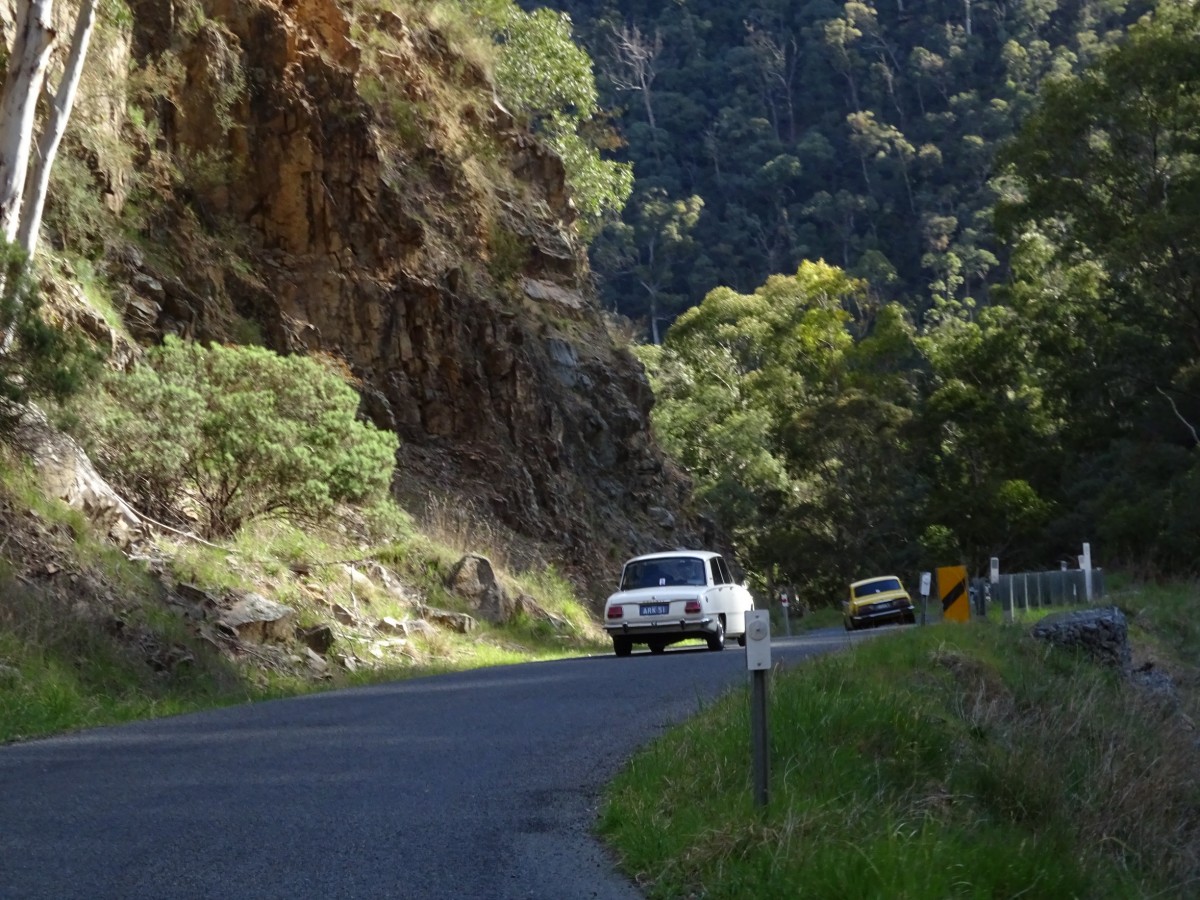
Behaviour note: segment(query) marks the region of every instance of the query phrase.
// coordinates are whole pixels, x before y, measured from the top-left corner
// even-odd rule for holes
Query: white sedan
[[[616,656],[629,656],[635,643],[645,643],[652,653],[662,653],[668,645],[692,638],[703,638],[711,651],[723,650],[727,636],[735,637],[744,647],[746,613],[754,608],[753,597],[744,585],[735,583],[723,558],[718,554],[707,551],[674,551],[637,556],[625,563],[618,590],[606,600],[604,626],[613,641]]]

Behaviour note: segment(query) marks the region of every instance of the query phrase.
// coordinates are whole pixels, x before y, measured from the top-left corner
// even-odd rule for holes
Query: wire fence
[[[1021,573],[1001,574],[997,583],[993,584],[984,578],[971,579],[969,588],[972,601],[972,615],[985,616],[990,604],[999,603],[1004,614],[1048,607],[1080,605],[1095,601],[1105,596],[1105,583],[1103,569],[1073,569]]]

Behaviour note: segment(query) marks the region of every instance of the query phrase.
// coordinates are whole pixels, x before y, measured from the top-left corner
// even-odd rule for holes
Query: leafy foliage
[[[1191,3],[1163,2],[1156,13],[1130,29],[1128,42],[1104,54],[1084,74],[1063,76],[1046,85],[1038,106],[1003,156],[1016,178],[997,211],[1002,232],[1015,240],[1014,278],[1005,295],[1029,330],[1026,354],[1063,422],[1062,437],[1070,516],[1096,522],[1114,557],[1154,572],[1196,568],[1200,547],[1187,536],[1200,464],[1200,267],[1200,11]]]
[[[249,520],[267,516],[316,520],[328,514],[337,501],[367,499],[388,489],[398,439],[356,419],[357,393],[315,360],[299,356],[281,357],[260,347],[204,347],[169,337],[162,346],[148,352],[146,364],[107,377],[99,402],[91,408],[88,439],[95,460],[107,477],[150,510],[176,518],[193,502],[198,508],[202,530],[209,536],[228,536]]]
[[[774,276],[750,296],[719,287],[674,324],[661,350],[646,354],[659,402],[653,418],[664,444],[693,472],[699,493],[732,528],[753,566],[777,579],[797,583],[816,600],[830,597],[861,565],[893,559],[906,543],[908,507],[891,490],[906,478],[910,387],[904,375],[896,375],[895,357],[913,354],[912,332],[898,308],[879,310],[871,335],[857,336],[868,324],[860,318],[865,284],[824,263],[803,263],[794,276]]]
[[[590,56],[573,41],[570,17],[545,8],[526,13],[509,0],[470,0],[468,7],[486,29],[495,36],[500,49],[494,76],[502,101],[515,112],[530,119],[537,130],[562,158],[572,196],[586,227],[593,227],[605,218],[619,214],[632,188],[632,169],[629,164],[602,159],[596,146],[588,138],[588,129],[600,112]]]
[[[650,5],[629,0],[560,0],[552,4],[571,13],[600,72],[600,103],[621,113],[615,121],[627,143],[620,157],[632,163],[638,179],[623,222],[640,230],[645,204],[700,201],[703,211],[690,231],[691,241],[656,286],[676,315],[722,284],[747,292],[774,273],[794,271],[802,259],[826,259],[858,277],[886,268],[892,277],[872,285],[884,300],[900,301],[919,323],[936,296],[946,303],[985,302],[1004,261],[990,221],[994,151],[1031,107],[1045,77],[1077,71],[1120,37],[1123,26],[1148,7],[1146,0],[1040,0],[1028,3],[936,2],[792,2],[765,0],[748,6],[708,0]],[[652,329],[641,277],[604,246],[627,241],[627,235],[611,227],[600,235],[592,255],[608,304]],[[647,255],[651,237],[638,234],[639,255]]]
[[[41,398],[64,400],[77,392],[95,376],[99,368],[100,355],[77,333],[70,332],[49,323],[41,315],[41,299],[36,285],[29,274],[24,256],[17,248],[9,246],[0,251],[0,402],[0,435],[10,427],[20,405]]]
[[[929,9],[887,10],[870,3],[804,7],[816,24],[779,43],[781,17],[749,20],[746,47],[775,92],[773,114],[754,122],[731,112],[717,124],[736,130],[744,155],[712,156],[725,184],[756,157],[770,200],[738,183],[755,214],[757,247],[768,248],[763,217],[817,172],[806,201],[778,220],[820,222],[821,235],[789,247],[843,261],[840,278],[859,273],[870,278],[831,306],[842,318],[785,330],[772,323],[794,307],[777,290],[779,276],[766,277],[750,297],[738,292],[750,252],[721,270],[728,283],[675,321],[660,352],[646,353],[661,398],[655,424],[757,565],[820,598],[852,569],[862,573],[965,562],[978,570],[993,555],[1008,568],[1054,565],[1088,540],[1103,546],[1106,562],[1155,573],[1195,571],[1200,561],[1193,514],[1200,461],[1200,288],[1200,14],[1194,4],[1166,0],[1126,33],[1110,28],[1144,7],[1138,4],[1061,4],[1049,0],[1017,9],[970,4],[938,9],[950,26],[909,30]],[[650,174],[621,231],[608,228],[592,254],[628,298],[639,295],[629,276],[685,309],[679,273],[708,278],[715,253],[756,244],[727,218],[720,236],[709,231],[708,215],[730,213],[702,183],[698,161],[685,180]],[[785,99],[790,55],[818,34],[848,110],[840,133],[830,117],[792,117],[789,112],[821,103],[822,80],[811,72],[812,97]],[[704,205],[653,282],[646,266],[620,270],[610,249],[623,240],[654,251],[672,231],[637,216],[689,191]],[[675,133],[667,133],[670,64],[695,65],[671,55],[672,30],[659,28],[655,80],[641,82],[642,110],[652,101],[661,138],[645,154],[666,170]],[[990,144],[1024,121],[993,176]],[[1003,75],[989,101],[980,74]],[[717,126],[704,135],[710,154],[719,149]],[[714,26],[720,17],[702,5],[691,8]],[[998,245],[988,215],[995,196],[997,205]],[[1001,259],[1008,258],[1007,280],[995,285]],[[622,299],[626,309],[642,316],[637,300]],[[749,94],[726,99],[744,111]]]

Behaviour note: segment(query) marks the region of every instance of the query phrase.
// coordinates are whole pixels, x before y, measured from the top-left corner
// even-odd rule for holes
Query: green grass
[[[178,621],[159,609],[143,616],[129,605],[117,616],[106,614],[91,618],[65,607],[62,598],[11,579],[0,579],[0,664],[5,667],[0,675],[0,742],[241,702],[271,695],[240,676],[232,665],[202,650]],[[168,659],[188,658],[172,672],[162,666]]]
[[[764,898],[946,898],[950,897],[1109,898],[1188,896],[1200,873],[1200,839],[1194,817],[1200,798],[1200,764],[1188,721],[1157,706],[1097,666],[1029,639],[1025,628],[982,625],[906,629],[773,677],[770,702],[771,800],[765,811],[752,807],[748,696],[740,691],[667,735],[633,759],[608,791],[599,827],[628,873],[645,886],[649,897]]]
[[[1180,584],[1147,585],[1134,588],[1118,584],[1107,599],[1123,608],[1131,620],[1131,629],[1136,639],[1144,639],[1190,666],[1200,666],[1200,616],[1196,613],[1200,602],[1200,583]]]
[[[503,626],[484,623],[465,636],[441,629],[400,639],[372,628],[381,618],[418,619],[422,604],[471,613],[470,609],[444,586],[447,572],[464,551],[422,534],[400,509],[349,509],[325,527],[270,521],[251,524],[219,547],[162,534],[156,542],[170,581],[186,582],[216,597],[228,591],[255,591],[296,609],[299,625],[331,624],[337,637],[324,676],[307,668],[298,646],[253,648],[247,658],[231,660],[200,637],[143,564],[131,560],[96,535],[83,515],[43,496],[33,473],[0,447],[0,519],[28,521],[27,530],[0,531],[0,743],[97,726],[244,702],[471,668],[611,650],[569,582],[553,567],[533,566],[517,571],[496,565],[497,574],[511,594],[528,594],[548,616],[521,616]],[[405,585],[402,595],[390,591],[372,563],[382,563]],[[360,617],[356,626],[340,623],[332,611],[336,604]],[[37,561],[11,552],[39,548]],[[476,543],[470,550],[488,554],[486,543]],[[357,661],[353,670],[340,661],[347,656]]]
[[[831,627],[841,627],[843,623],[843,617],[840,609],[826,607],[813,610],[800,618],[792,617],[790,625],[793,633]],[[781,629],[773,620],[772,625],[774,633],[778,634]]]

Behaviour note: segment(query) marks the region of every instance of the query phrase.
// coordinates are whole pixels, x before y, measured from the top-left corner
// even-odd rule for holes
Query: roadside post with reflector
[[[746,638],[746,664],[751,673],[751,733],[754,800],[756,807],[765,808],[768,802],[769,762],[769,744],[767,724],[767,675],[771,665],[769,610],[753,610],[746,613],[745,622]]]
[[[1092,563],[1090,543],[1085,542],[1082,546],[1083,553],[1080,557],[1080,566],[1084,571],[1086,599],[1089,604],[1093,601]]]
[[[989,582],[991,586],[991,600],[1003,603],[999,596],[1000,562],[999,558],[992,556],[989,560]],[[1006,614],[1006,620],[1012,622],[1014,618],[1014,612],[1011,601]]]
[[[951,566],[937,568],[937,577],[939,596],[942,601],[943,621],[969,622],[970,617],[970,608],[967,587],[967,575],[965,566]]]
[[[922,572],[920,580],[920,592],[922,599],[922,603],[921,622],[922,626],[927,625],[927,614],[928,600],[931,589],[931,572]]]

